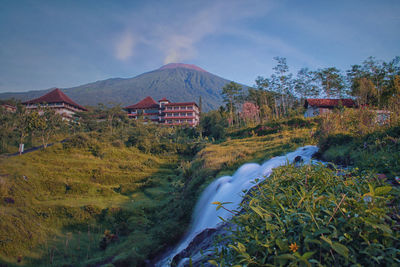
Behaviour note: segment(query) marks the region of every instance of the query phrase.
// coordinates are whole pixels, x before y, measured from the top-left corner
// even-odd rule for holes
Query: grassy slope
[[[233,139],[217,144],[209,144],[185,167],[184,161],[176,155],[156,156],[141,153],[135,148],[104,146],[98,156],[84,149],[65,149],[59,144],[44,151],[39,151],[18,157],[0,159],[0,201],[10,197],[15,202],[0,206],[0,248],[1,258],[8,263],[16,263],[18,256],[22,256],[22,265],[46,265],[60,266],[64,264],[81,265],[102,262],[112,262],[116,265],[136,265],[160,249],[177,240],[189,223],[191,211],[197,198],[205,187],[216,177],[226,173],[231,173],[239,166],[247,161],[260,162],[294,149],[299,146],[312,143],[310,136],[310,128],[295,128],[285,127],[277,133],[267,135]],[[119,240],[108,245],[105,251],[99,250],[99,243],[106,228],[118,235]]]
[[[111,229],[114,233],[122,228],[125,217],[130,219],[130,226],[122,231],[133,232],[140,227],[143,209],[155,209],[166,200],[170,190],[168,179],[173,180],[176,176],[173,171],[178,161],[177,156],[157,157],[141,153],[135,148],[117,148],[110,146],[105,146],[101,157],[95,157],[90,152],[79,149],[64,150],[60,144],[53,147],[14,158],[2,158],[0,162],[0,177],[1,201],[7,198],[13,202],[0,206],[0,247],[1,257],[8,262],[14,262],[20,254],[25,264],[35,264],[35,259],[65,262],[76,264],[82,259],[98,257],[98,243],[105,229]],[[43,247],[39,250],[31,250],[39,244]],[[79,240],[80,245],[71,245]],[[69,260],[62,259],[67,255]]]

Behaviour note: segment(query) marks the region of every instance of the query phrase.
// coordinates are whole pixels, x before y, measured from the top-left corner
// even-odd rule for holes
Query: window
[[[179,110],[179,107],[174,107],[174,110]]]

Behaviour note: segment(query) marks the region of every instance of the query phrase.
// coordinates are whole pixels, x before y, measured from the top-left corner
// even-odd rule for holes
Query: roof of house
[[[135,109],[133,108],[139,109],[154,108],[158,108],[159,106],[159,105],[152,97],[148,96],[139,102],[133,105],[128,106],[123,109]]]
[[[159,102],[164,101],[166,101],[171,102],[169,100],[164,97],[163,98],[159,100]]]
[[[330,108],[337,107],[341,104],[343,106],[348,107],[352,107],[356,106],[356,103],[351,99],[306,99],[304,106],[307,108],[308,106],[326,108]]]
[[[196,106],[198,105],[194,102],[179,102],[181,103],[177,102],[179,103],[169,103],[164,105],[167,106],[183,106],[196,105]]]
[[[22,104],[30,104],[51,103],[66,103],[79,109],[84,110],[88,110],[86,108],[78,104],[71,99],[59,89],[57,88],[48,93],[38,98],[37,98],[23,102]]]

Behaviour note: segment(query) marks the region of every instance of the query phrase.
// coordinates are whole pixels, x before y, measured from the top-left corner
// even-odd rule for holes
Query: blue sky
[[[400,55],[400,1],[339,0],[333,1],[282,0],[278,1],[236,0],[212,1],[205,0],[133,1],[103,0],[83,1],[40,0],[36,1],[12,0],[0,0],[0,92],[12,92],[45,89],[52,87],[66,88],[104,79],[118,77],[132,77],[158,68],[167,63],[176,62],[195,64],[212,73],[248,85],[253,85],[257,76],[269,76],[275,63],[273,57],[277,56],[286,57],[291,71],[295,72],[302,67],[313,69],[334,66],[346,71],[352,64],[359,64],[370,56],[387,61]]]

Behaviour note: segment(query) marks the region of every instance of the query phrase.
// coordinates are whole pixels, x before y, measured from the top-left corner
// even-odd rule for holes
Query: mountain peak
[[[170,63],[165,65],[160,68],[159,69],[159,70],[170,69],[182,68],[194,70],[202,72],[208,72],[203,69],[197,66],[192,64],[176,63]]]

